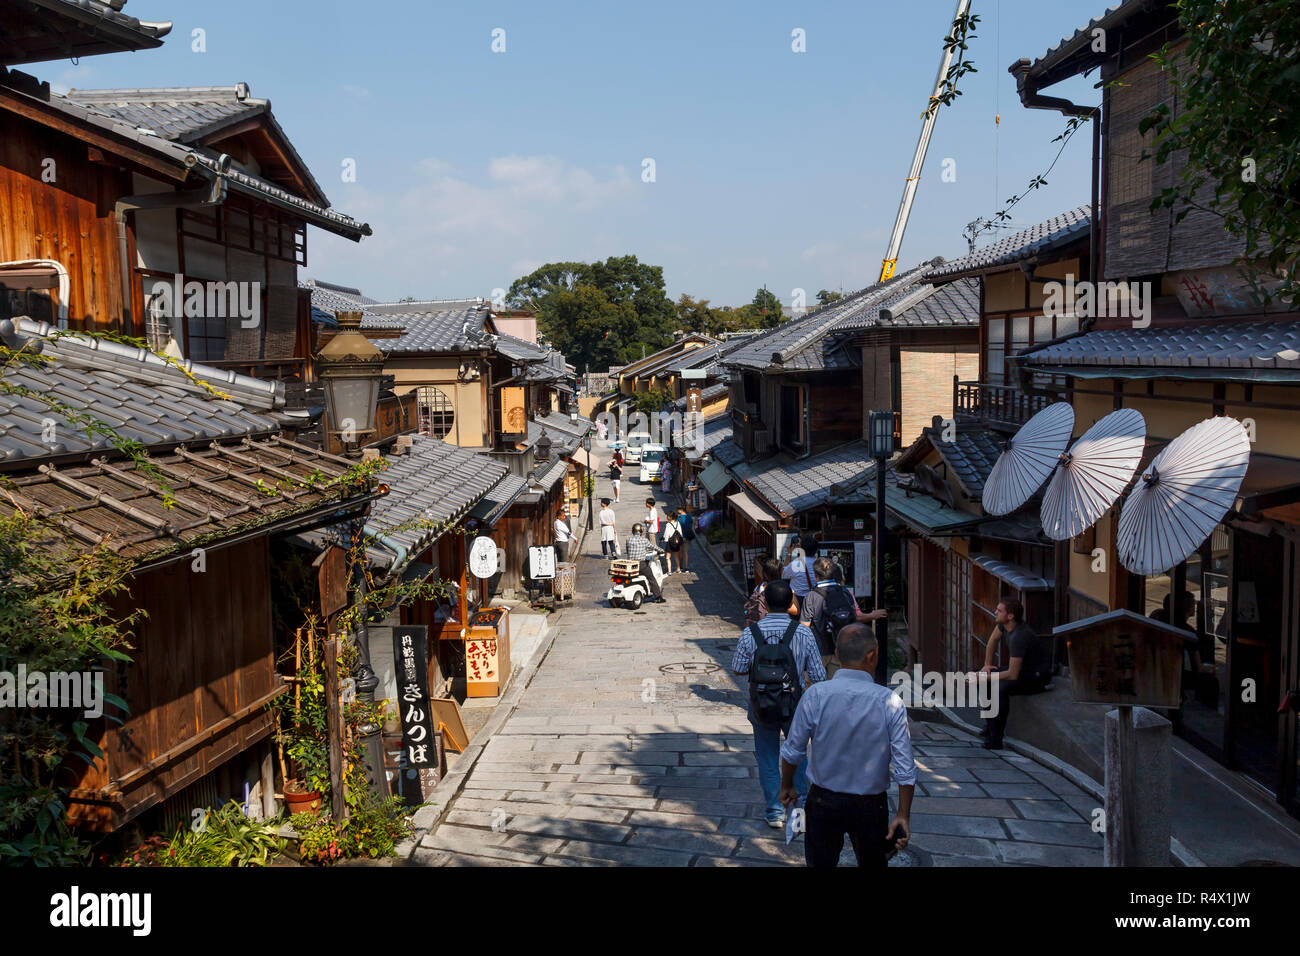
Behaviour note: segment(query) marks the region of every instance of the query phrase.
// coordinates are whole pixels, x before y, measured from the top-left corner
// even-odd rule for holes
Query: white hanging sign
[[[469,567],[474,576],[481,579],[492,577],[497,573],[498,567],[496,543],[490,538],[485,536],[480,536],[473,541],[469,554]]]

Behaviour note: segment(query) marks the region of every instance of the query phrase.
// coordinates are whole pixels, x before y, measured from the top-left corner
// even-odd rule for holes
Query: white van
[[[643,484],[652,483],[658,479],[661,464],[665,458],[666,449],[664,445],[647,443],[640,446],[640,459],[639,482]]]
[[[634,432],[627,435],[624,451],[625,461],[630,464],[637,464],[640,460],[642,447],[651,442],[651,435],[647,432]]]

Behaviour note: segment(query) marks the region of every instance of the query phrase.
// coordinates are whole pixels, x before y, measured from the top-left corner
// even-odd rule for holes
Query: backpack
[[[764,585],[760,584],[754,590],[746,601],[744,608],[746,623],[748,625],[756,624],[759,620],[767,614],[768,610],[765,598]]]
[[[814,633],[818,641],[819,648],[824,655],[834,654],[835,650],[835,637],[843,627],[856,621],[857,603],[846,588],[840,585],[831,585],[822,589],[824,593],[823,606],[812,623]]]
[[[755,722],[765,726],[783,726],[792,719],[801,693],[801,682],[791,645],[793,636],[799,625],[798,619],[792,619],[780,642],[775,644],[767,643],[757,625],[751,625],[750,630],[756,645],[755,651],[749,674],[750,700]]]
[[[683,539],[679,524],[672,522],[675,529],[669,538],[665,543],[666,549],[672,552],[676,552],[680,550]]]

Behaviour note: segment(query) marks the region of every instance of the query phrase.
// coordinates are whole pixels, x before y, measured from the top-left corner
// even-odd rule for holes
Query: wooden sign
[[[686,411],[689,413],[699,413],[702,407],[701,394],[701,389],[697,386],[693,386],[687,391]]]
[[[503,438],[514,440],[525,440],[527,436],[527,419],[525,393],[524,387],[510,386],[501,388],[500,393],[502,422],[501,427]]]
[[[479,697],[498,696],[501,683],[502,672],[499,659],[500,644],[495,636],[491,638],[467,638],[465,648],[465,659],[467,690],[467,697]]]
[[[425,796],[421,782],[421,771],[438,770],[438,759],[427,675],[427,626],[393,626],[394,659],[398,686],[398,709],[402,727],[402,750],[397,791],[410,804],[423,803]]]
[[[348,595],[345,549],[331,544],[316,560],[319,590],[322,616],[326,619],[346,607]]]
[[[439,730],[443,735],[447,748],[459,753],[463,752],[468,745],[469,737],[463,722],[457,702],[451,698],[434,698],[430,702]]]
[[[470,549],[469,556],[469,565],[471,572],[476,578],[484,579],[494,576],[498,570],[497,558],[499,553],[496,544],[490,537],[480,536],[475,539]]]
[[[1054,628],[1053,635],[1066,637],[1073,693],[1076,701],[1175,709],[1181,703],[1181,683],[1184,649],[1196,641],[1196,634],[1126,610],[1117,610]]]

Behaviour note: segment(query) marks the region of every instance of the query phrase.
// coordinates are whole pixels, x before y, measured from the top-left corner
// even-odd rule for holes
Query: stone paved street
[[[765,825],[743,689],[728,668],[742,621],[741,599],[706,556],[697,550],[689,572],[666,579],[667,604],[649,603],[636,612],[608,607],[603,597],[609,582],[596,533],[591,533],[579,561],[579,596],[553,620],[555,642],[509,718],[490,739],[438,826],[421,834],[411,862],[426,865],[581,865],[602,864],[692,866],[803,865],[802,841],[785,846],[783,833]],[[920,774],[913,810],[913,845],[896,865],[1101,865],[1103,841],[1088,824],[1095,800],[1061,776],[1020,755],[984,751],[975,737],[943,724],[913,720],[912,733]],[[644,512],[645,487],[627,479],[618,509],[620,543]],[[597,495],[608,493],[608,481],[600,480]]]

